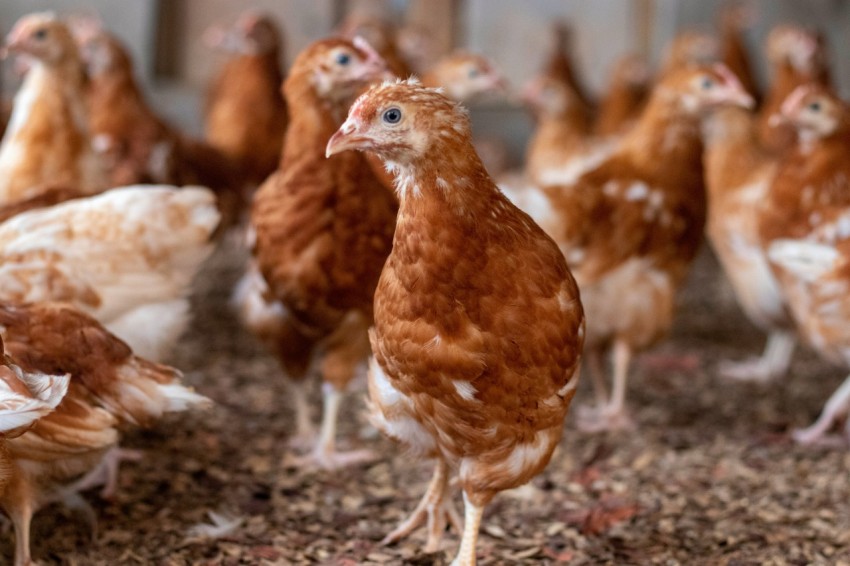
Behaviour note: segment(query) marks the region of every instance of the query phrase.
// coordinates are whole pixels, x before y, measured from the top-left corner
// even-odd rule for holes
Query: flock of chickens
[[[300,464],[334,468],[374,459],[371,451],[339,452],[335,446],[337,415],[346,390],[369,359],[369,412],[374,426],[436,464],[433,478],[418,508],[383,541],[389,544],[426,525],[426,551],[436,551],[448,523],[463,534],[455,564],[473,564],[482,509],[496,494],[527,482],[545,467],[559,442],[584,352],[598,402],[578,411],[578,426],[591,432],[632,426],[624,403],[630,360],[668,334],[678,291],[706,233],[746,314],[770,336],[762,357],[722,366],[730,378],[764,380],[783,376],[798,339],[845,367],[850,359],[850,110],[831,90],[825,45],[819,36],[791,25],[773,29],[766,46],[773,77],[769,91],[757,93],[741,38],[746,14],[732,9],[723,17],[720,38],[689,31],[676,38],[661,69],[653,75],[633,56],[618,64],[605,97],[596,103],[577,82],[564,29],[545,68],[521,95],[538,121],[523,170],[491,177],[475,150],[463,101],[482,94],[505,92],[506,84],[490,60],[460,52],[422,70],[405,59],[390,29],[371,21],[348,21],[336,38],[317,41],[299,53],[285,78],[279,66],[282,37],[274,21],[254,12],[245,13],[232,26],[209,29],[203,39],[231,56],[209,91],[204,140],[184,136],[148,107],[125,47],[95,20],[32,13],[15,24],[4,45],[22,79],[0,148],[0,325],[4,356],[0,372],[0,505],[15,526],[17,566],[30,564],[29,523],[36,509],[56,500],[79,504],[81,491],[102,485],[107,496],[117,488],[118,464],[139,454],[118,447],[122,428],[152,425],[162,414],[206,407],[212,402],[181,384],[180,371],[162,364],[189,322],[191,282],[224,230],[246,224],[251,261],[232,298],[245,325],[276,356],[291,386],[296,426],[290,441]],[[793,436],[805,444],[821,439],[850,406],[850,379],[830,398],[817,422]],[[324,382],[322,423],[317,431],[310,419],[309,378],[316,372]],[[458,513],[447,496],[453,472],[463,492],[464,514]],[[606,384],[608,352],[612,384]]]

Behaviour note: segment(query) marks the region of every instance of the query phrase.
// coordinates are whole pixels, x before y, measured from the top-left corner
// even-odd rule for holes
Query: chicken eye
[[[477,67],[473,67],[469,69],[468,74],[468,78],[472,79],[476,78],[480,73],[479,69]]]
[[[349,54],[345,53],[339,53],[336,58],[336,62],[340,65],[345,66],[349,64],[351,60],[351,56]]]
[[[714,87],[714,80],[709,77],[704,77],[701,82],[700,87],[704,90],[708,90]]]
[[[819,112],[821,109],[821,103],[816,101],[811,103],[808,106],[809,110],[810,110],[814,112]]]
[[[43,40],[47,37],[48,33],[48,30],[44,28],[40,28],[34,32],[33,37],[38,40]]]
[[[383,121],[389,124],[396,124],[401,121],[402,114],[400,109],[394,107],[385,111],[382,116]]]

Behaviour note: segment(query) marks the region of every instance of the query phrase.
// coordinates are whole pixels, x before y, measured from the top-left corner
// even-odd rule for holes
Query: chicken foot
[[[634,425],[625,408],[626,387],[629,367],[632,355],[631,347],[624,341],[619,339],[615,341],[612,354],[614,378],[612,391],[608,400],[593,407],[579,407],[577,423],[580,430],[592,433],[613,430],[632,429]]]
[[[99,464],[79,480],[68,488],[65,492],[80,492],[103,485],[100,495],[105,499],[113,499],[117,493],[119,468],[122,461],[128,461],[139,462],[144,456],[143,451],[125,449],[115,446],[106,453]]]
[[[450,566],[475,566],[476,562],[476,550],[481,520],[483,513],[483,506],[479,506],[472,503],[464,492],[465,520],[464,527],[460,547],[457,555]]]
[[[306,379],[300,379],[302,380],[290,382],[290,390],[292,397],[294,406],[296,430],[294,435],[290,437],[289,444],[294,450],[303,452],[308,450],[316,445],[318,434],[315,426],[313,425],[310,413],[310,405],[308,397],[308,393],[310,382]]]
[[[847,414],[850,409],[850,375],[827,401],[821,414],[815,423],[804,429],[795,430],[792,434],[793,439],[798,443],[806,445],[814,444],[823,440],[826,433],[840,416]],[[850,421],[845,428],[845,433],[850,441]]]
[[[315,447],[311,453],[294,459],[294,465],[298,467],[307,467],[314,466],[327,470],[332,470],[373,461],[378,457],[373,451],[365,449],[346,452],[339,452],[336,448],[336,433],[339,409],[344,393],[326,383],[323,389],[323,418],[320,433]]]
[[[427,540],[424,549],[425,553],[437,552],[448,521],[459,532],[463,532],[463,523],[458,513],[446,496],[448,489],[448,466],[444,460],[438,459],[432,478],[423,497],[411,515],[381,541],[381,545],[390,545],[408,536],[425,523],[427,530]]]
[[[763,354],[759,357],[739,362],[727,361],[720,364],[719,371],[722,376],[733,380],[749,382],[767,383],[774,379],[782,376],[787,372],[795,346],[796,340],[793,333],[785,330],[779,330],[770,332]]]

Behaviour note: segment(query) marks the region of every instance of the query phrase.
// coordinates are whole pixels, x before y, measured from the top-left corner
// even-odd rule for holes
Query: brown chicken
[[[526,174],[531,182],[545,183],[552,172],[561,170],[572,160],[577,158],[588,149],[589,121],[583,105],[574,90],[565,83],[548,75],[543,75],[536,78],[526,86],[522,94],[523,101],[531,108],[537,120],[537,126],[529,142],[525,158]]]
[[[370,336],[374,355],[369,380],[373,423],[387,435],[409,445],[417,454],[438,460],[430,487],[413,514],[384,540],[388,543],[402,538],[427,521],[428,533],[426,552],[436,552],[450,506],[445,499],[450,468],[457,471],[466,509],[462,540],[454,565],[474,565],[478,532],[483,509],[498,492],[524,484],[545,468],[562,434],[563,422],[575,390],[584,329],[578,290],[556,245],[528,216],[514,207],[498,190],[474,151],[466,112],[456,103],[412,80],[375,86],[353,105],[348,119],[328,143],[329,156],[350,148],[374,152],[397,170],[400,210],[392,248],[375,294],[375,326]]]
[[[484,56],[464,51],[457,51],[440,60],[422,76],[421,82],[425,86],[444,89],[446,95],[457,101],[466,103],[483,94],[504,91],[506,87],[506,83],[501,73],[491,61]]]
[[[751,381],[766,381],[786,374],[796,342],[792,321],[777,281],[771,269],[759,235],[759,218],[764,207],[769,185],[775,177],[778,160],[759,143],[754,113],[741,108],[722,108],[710,118],[704,158],[709,211],[706,233],[742,308],[750,320],[768,335],[766,347],[760,357],[740,362],[722,362],[719,372],[729,378]]]
[[[116,426],[121,423],[139,426],[150,426],[165,413],[209,405],[209,400],[180,385],[180,374],[177,370],[135,357],[128,346],[107,331],[93,319],[70,307],[58,304],[13,305],[4,302],[0,306],[0,321],[6,352],[25,374],[70,375],[71,382],[66,394],[55,410],[42,417],[21,436],[5,440],[6,469],[2,469],[0,505],[12,520],[16,533],[16,566],[30,565],[29,531],[32,514],[43,505],[104,482],[113,481],[120,453],[117,449],[118,433]]]
[[[612,136],[621,134],[634,124],[640,115],[646,102],[649,86],[649,72],[645,63],[637,55],[626,55],[617,62],[612,73],[609,86],[599,105],[599,112],[594,124],[594,133],[598,136]]]
[[[795,129],[788,124],[772,121],[773,116],[778,113],[783,102],[794,89],[813,80],[818,81],[825,86],[829,86],[824,50],[816,35],[804,29],[790,25],[782,25],[773,29],[767,38],[766,53],[771,66],[771,85],[759,110],[758,127],[759,136],[763,145],[772,151],[779,153],[793,146],[795,138]]]
[[[222,226],[229,226],[235,222],[241,209],[246,203],[242,191],[243,181],[227,157],[211,146],[183,135],[159,117],[149,105],[139,84],[135,79],[132,60],[125,46],[109,32],[98,28],[78,37],[90,80],[88,95],[92,133],[96,149],[101,153],[108,168],[112,187],[143,183],[172,184],[180,186],[201,185],[210,188],[216,195],[223,219]]]
[[[705,109],[723,104],[752,105],[752,99],[743,90],[736,78],[723,65],[684,67],[667,75],[656,87],[639,121],[620,141],[611,155],[569,185],[544,187],[525,196],[529,212],[560,246],[582,289],[582,298],[588,317],[587,355],[597,392],[598,406],[579,413],[581,427],[589,431],[630,426],[624,406],[628,369],[633,353],[647,348],[667,333],[673,319],[675,292],[681,284],[700,243],[705,219],[705,199],[702,175],[700,121]],[[613,391],[609,397],[602,379],[602,354],[610,348],[613,354]]]
[[[393,76],[407,78],[413,73],[411,65],[406,61],[396,42],[396,26],[377,18],[355,11],[344,20],[337,30],[341,36],[351,39],[362,37],[381,57],[386,63],[388,69]]]
[[[30,67],[15,100],[12,116],[0,149],[0,204],[8,204],[36,196],[47,186],[61,185],[75,188],[84,193],[91,194],[106,189],[105,171],[91,146],[84,89],[84,69],[72,36],[64,22],[51,13],[40,13],[26,16],[19,20],[6,38],[5,51],[12,54],[26,56]]]
[[[812,83],[795,89],[781,107],[781,114],[797,131],[799,140],[791,152],[785,155],[770,187],[760,219],[760,235],[801,335],[810,345],[828,360],[846,368],[850,367],[850,160],[850,107],[824,87]],[[846,416],[850,407],[850,377],[830,397],[817,421],[809,427],[794,432],[795,441],[808,444],[820,440],[840,417]],[[850,439],[850,427],[845,425],[845,434]]]
[[[283,76],[280,60],[283,46],[279,27],[271,17],[249,10],[241,16],[230,29],[212,28],[204,35],[209,46],[226,53],[230,57],[212,83],[207,96],[205,115],[205,138],[209,144],[220,151],[239,167],[246,180],[252,184],[260,184],[276,169],[280,158],[288,118],[286,104],[281,91]]]
[[[467,103],[481,96],[503,93],[507,90],[507,83],[498,68],[486,57],[460,50],[453,53],[439,60],[422,78],[422,84],[435,88],[442,88],[447,95],[457,101]],[[380,159],[374,153],[365,156],[376,176],[391,193],[395,196],[395,178],[392,172],[387,170]],[[498,151],[498,146],[492,148]],[[486,143],[493,140],[485,140]]]
[[[542,74],[566,85],[578,98],[582,111],[588,120],[593,113],[595,104],[575,69],[574,58],[573,31],[567,23],[559,22],[551,27],[552,43],[550,52],[544,63]]]
[[[324,384],[325,405],[321,433],[308,462],[329,468],[355,462],[369,456],[362,451],[345,454],[335,450],[336,420],[341,397],[359,365],[366,360],[369,350],[367,331],[372,322],[372,301],[380,270],[390,250],[396,212],[394,197],[381,185],[362,156],[351,153],[325,160],[325,144],[344,118],[349,102],[365,85],[387,74],[383,59],[363,40],[330,39],[314,43],[298,55],[283,89],[293,116],[287,132],[280,169],[261,186],[255,197],[251,221],[256,234],[253,264],[237,290],[236,300],[246,325],[267,344],[278,358],[287,377],[292,383],[298,429],[295,441],[311,441],[306,380],[315,357]]]
[[[54,410],[67,393],[71,375],[52,376],[41,373],[27,373],[14,363],[8,355],[3,354],[3,359],[0,363],[0,501],[4,498],[13,483],[14,459],[7,445],[8,441],[25,433],[40,419]],[[16,539],[16,550],[15,565],[26,566],[30,565],[28,531],[19,520],[14,523]]]

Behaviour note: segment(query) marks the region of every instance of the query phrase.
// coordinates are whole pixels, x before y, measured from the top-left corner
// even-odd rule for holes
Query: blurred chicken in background
[[[104,190],[108,184],[103,162],[92,148],[85,88],[85,71],[73,38],[65,22],[52,13],[36,13],[21,18],[7,36],[4,47],[5,53],[26,57],[28,70],[15,99],[12,115],[0,148],[0,205],[10,204],[36,196],[49,188],[59,185],[73,188],[83,194],[91,194]]]
[[[210,48],[226,53],[228,59],[211,83],[207,96],[205,110],[205,139],[212,146],[221,152],[237,165],[244,180],[257,186],[276,169],[280,158],[288,117],[286,104],[282,93],[283,73],[281,69],[283,42],[279,25],[269,16],[253,11],[244,12],[230,27],[214,26],[204,34],[204,41]]]

